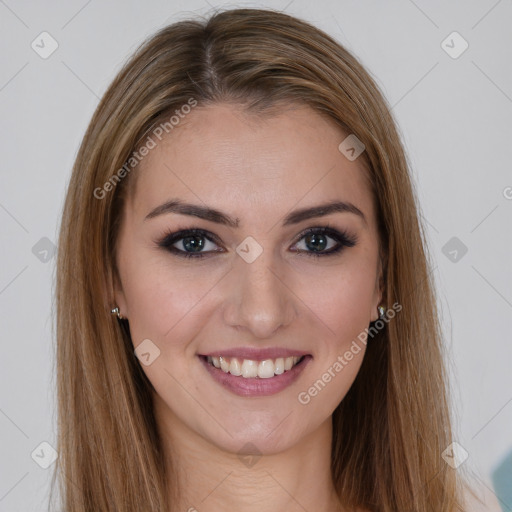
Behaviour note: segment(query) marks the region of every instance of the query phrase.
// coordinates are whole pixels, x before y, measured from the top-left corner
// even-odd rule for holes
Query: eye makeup
[[[222,246],[219,238],[215,235],[207,230],[196,228],[189,228],[175,231],[169,231],[162,237],[156,241],[157,246],[165,249],[177,257],[190,258],[197,258],[212,257],[215,253],[224,252],[224,249],[218,249],[202,251],[207,243],[205,240],[213,244]],[[346,248],[352,247],[357,244],[357,237],[344,230],[339,230],[327,225],[321,226],[311,227],[301,232],[296,238],[294,246],[304,239],[307,247],[312,245],[314,247],[320,245],[321,247],[329,244],[328,239],[333,240],[336,244],[326,250],[325,248],[318,250],[291,249],[291,251],[301,255],[316,257],[329,257],[340,253]],[[181,248],[177,247],[181,243]]]

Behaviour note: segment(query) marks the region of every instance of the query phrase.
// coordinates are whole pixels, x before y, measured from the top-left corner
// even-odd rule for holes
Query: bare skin
[[[356,378],[366,347],[359,342],[360,349],[317,395],[301,403],[298,393],[305,392],[344,354],[370,322],[377,319],[381,297],[381,273],[375,213],[371,193],[360,160],[349,161],[337,148],[347,134],[308,107],[289,109],[267,120],[246,114],[238,107],[222,104],[205,108],[197,107],[142,161],[134,194],[126,204],[117,253],[121,282],[116,284],[115,301],[129,322],[134,348],[148,338],[161,352],[150,365],[142,367],[155,388],[155,414],[166,452],[177,467],[182,496],[176,510],[208,512],[231,510],[250,512],[348,511],[337,498],[330,476],[331,415]],[[272,396],[240,397],[214,381],[197,355],[241,346],[293,348],[308,352],[312,358],[295,383]],[[203,238],[205,258],[182,258],[157,244],[169,232],[194,228],[216,235],[215,242]],[[144,219],[156,207],[174,198],[189,203],[214,208],[240,221],[238,228],[183,214],[167,213]],[[327,226],[356,239],[356,243],[328,256],[310,256],[317,249],[301,234],[306,228]],[[283,226],[283,219],[292,212],[332,201],[351,202],[365,217],[348,211],[331,213]],[[235,250],[250,235],[264,251],[249,264]],[[327,252],[340,244],[327,233],[318,252]],[[172,244],[178,250],[189,251],[182,238]],[[257,452],[254,460],[246,455]]]

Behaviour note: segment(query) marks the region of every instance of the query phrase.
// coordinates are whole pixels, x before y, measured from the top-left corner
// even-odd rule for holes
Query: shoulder
[[[464,494],[463,494],[465,510],[467,512],[502,512],[497,498],[490,488],[483,484],[482,484],[477,487],[465,487]]]

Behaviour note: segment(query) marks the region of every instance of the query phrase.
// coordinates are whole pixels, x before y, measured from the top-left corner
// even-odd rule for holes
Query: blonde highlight
[[[111,316],[114,281],[117,277],[115,254],[119,226],[127,195],[136,184],[137,165],[100,198],[93,194],[119,170],[161,122],[193,97],[199,108],[221,102],[233,103],[258,116],[271,115],[290,105],[306,104],[328,117],[344,132],[356,135],[365,145],[364,159],[372,189],[378,218],[384,276],[384,304],[400,303],[402,310],[368,345],[361,369],[351,389],[333,413],[332,477],[340,499],[348,505],[381,512],[403,510],[449,512],[461,511],[461,484],[456,473],[441,459],[441,453],[452,441],[447,380],[444,367],[442,341],[426,242],[405,154],[390,109],[372,78],[359,62],[335,40],[302,20],[278,12],[252,9],[235,9],[217,13],[205,21],[185,20],[161,29],[138,49],[120,71],[98,105],[80,147],[67,191],[59,240],[57,286],[57,324],[58,459],[53,479],[59,474],[63,506],[68,512],[84,512],[93,510],[133,512],[171,510],[178,501],[177,468],[163,458],[160,436],[152,412],[151,385],[133,354],[128,325]]]

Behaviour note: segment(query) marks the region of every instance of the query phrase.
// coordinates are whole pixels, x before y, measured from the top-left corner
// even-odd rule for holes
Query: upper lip
[[[208,356],[222,356],[232,358],[255,360],[261,360],[291,357],[292,356],[297,356],[299,357],[310,354],[308,352],[294,349],[289,349],[277,347],[264,348],[242,347],[236,347],[238,348],[224,349],[220,349],[199,355],[207,357]]]

